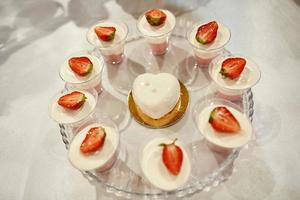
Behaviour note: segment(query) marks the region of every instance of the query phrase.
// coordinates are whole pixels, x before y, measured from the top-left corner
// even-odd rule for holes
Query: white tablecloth
[[[134,20],[137,13],[147,7],[154,6],[153,2],[143,3],[137,0],[109,1],[85,0],[55,1],[49,0],[33,1],[6,0],[0,2],[0,134],[0,178],[1,182],[0,199],[6,200],[19,199],[62,199],[66,200],[99,199],[116,199],[100,188],[93,187],[69,163],[59,132],[59,128],[48,116],[48,104],[51,97],[64,85],[57,74],[64,57],[74,52],[90,48],[85,39],[85,34],[90,23],[102,18],[118,18],[126,21],[131,29],[131,35],[136,34]],[[299,91],[300,85],[300,2],[296,0],[234,1],[222,1],[210,0],[183,2],[169,0],[168,2],[154,1],[158,4],[171,9],[178,14],[178,32],[185,32],[180,27],[185,20],[210,19],[220,20],[231,28],[232,37],[228,49],[232,52],[252,57],[260,65],[262,77],[258,85],[253,88],[255,103],[254,127],[258,137],[254,147],[243,153],[236,163],[235,171],[230,180],[208,192],[202,192],[185,199],[239,200],[254,199],[276,200],[287,199],[300,199],[300,142],[299,138],[300,126],[300,95]]]

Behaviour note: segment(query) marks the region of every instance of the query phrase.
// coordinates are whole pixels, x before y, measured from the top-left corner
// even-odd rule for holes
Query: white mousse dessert
[[[78,84],[87,82],[93,79],[97,76],[101,74],[103,67],[103,61],[94,56],[90,55],[86,53],[77,53],[70,56],[65,60],[60,69],[60,75],[63,80],[68,83],[74,84]],[[69,59],[73,58],[74,57],[87,57],[92,63],[93,64],[93,68],[91,72],[85,76],[80,76],[75,73],[70,67],[69,64]]]
[[[58,104],[58,99],[64,94],[60,94],[54,97],[53,101],[51,102],[49,110],[50,110],[50,114],[51,116],[56,122],[64,124],[72,124],[80,121],[84,119],[90,115],[93,111],[96,105],[97,101],[97,94],[93,94],[87,91],[83,90],[75,90],[84,94],[86,98],[84,104],[77,110],[73,110],[67,109]],[[68,91],[69,94],[73,91]],[[95,93],[97,92],[94,89]]]
[[[223,51],[224,47],[229,41],[231,36],[230,31],[228,28],[220,23],[216,23],[218,24],[218,28],[216,38],[211,42],[207,44],[201,44],[201,43],[197,41],[196,37],[195,37],[200,26],[201,26],[208,23],[207,22],[203,23],[203,22],[199,23],[196,23],[187,33],[187,38],[191,45],[192,45],[197,63],[201,65],[208,65],[211,61],[211,60],[217,56]]]
[[[138,21],[137,22],[137,28],[146,39],[148,43],[149,44],[153,55],[162,55],[166,53],[169,45],[169,38],[172,32],[175,27],[176,21],[175,17],[170,11],[162,9],[154,9],[147,11],[139,17]],[[151,25],[148,21],[146,15],[149,15],[147,16],[153,15],[153,20],[156,21],[158,20],[158,15],[164,15],[165,19],[163,23],[159,25]]]
[[[176,176],[171,173],[165,166],[162,157],[163,147],[159,145],[163,143],[168,144],[174,142],[170,139],[166,138],[155,138],[145,145],[145,146],[140,153],[140,163],[142,171],[145,176],[154,186],[163,190],[169,191],[174,190],[184,185],[187,181],[190,175],[191,167],[190,160],[187,153],[180,142],[176,141],[176,145],[180,147],[182,151],[183,157],[182,163],[180,171]]]
[[[168,73],[162,73],[156,74],[146,73],[141,75],[140,75],[134,80],[132,92],[133,98],[137,106],[141,109],[143,113],[154,119],[158,119],[162,117],[174,109],[180,97],[180,86],[179,82],[176,77]]]
[[[119,134],[115,128],[101,123],[94,123],[89,125],[80,131],[74,138],[71,143],[68,154],[69,159],[73,166],[80,170],[88,171],[91,170],[96,170],[97,172],[101,172],[106,170],[110,168],[113,164],[117,158],[118,149],[119,143]],[[90,129],[95,127],[99,127],[104,128],[106,134],[104,143],[102,147],[98,150],[90,154],[84,154],[80,149],[81,145],[86,137],[86,136]]]
[[[219,23],[218,24],[218,29],[216,38],[211,43],[207,44],[202,44],[197,41],[195,37],[198,29],[201,25],[205,24],[207,23],[198,23],[198,24],[194,26],[190,33],[188,35],[188,39],[191,44],[195,47],[201,49],[201,50],[210,51],[224,47],[228,42],[230,39],[230,30],[225,26]]]
[[[246,144],[251,139],[252,133],[252,127],[250,122],[246,116],[242,113],[236,109],[229,106],[221,105],[214,105],[206,107],[199,113],[197,124],[200,131],[207,140],[212,143],[218,146],[228,148],[235,148],[240,147]],[[217,131],[213,128],[209,122],[210,117],[211,113],[214,109],[215,108],[220,106],[224,106],[225,107],[232,113],[239,123],[240,127],[239,131],[235,133],[224,133]]]
[[[117,56],[123,54],[124,50],[125,39],[126,39],[128,33],[128,29],[126,25],[124,23],[116,21],[110,20],[106,21],[102,21],[94,25],[88,30],[87,35],[87,39],[91,44],[100,49],[102,55],[107,56]],[[98,38],[97,34],[95,32],[95,27],[98,27],[96,26],[107,27],[114,27],[116,30],[114,37],[114,39],[110,41],[102,41],[102,40]]]
[[[150,37],[156,37],[164,35],[169,33],[174,29],[176,22],[175,16],[169,11],[168,10],[160,9],[162,11],[166,14],[166,19],[164,23],[162,25],[158,26],[153,26],[149,24],[144,14],[140,17],[137,23],[137,26],[140,32],[144,35]]]
[[[216,62],[212,67],[211,65],[210,74],[212,78],[221,88],[230,90],[235,91],[239,91],[244,90],[250,88],[256,84],[259,81],[260,77],[260,71],[256,63],[251,60],[251,59],[243,57],[246,61],[246,64],[242,72],[239,76],[239,77],[233,80],[229,79],[231,78],[226,78],[220,73],[222,66],[223,61],[229,58],[234,58],[238,56],[229,56],[231,57],[226,57],[222,58]]]
[[[60,69],[60,75],[61,79],[71,86],[84,89],[95,88],[99,94],[100,90],[101,92],[101,76],[103,68],[103,60],[96,57],[88,54],[84,52],[80,53],[77,53],[70,56],[65,60]],[[88,58],[91,62],[93,67],[92,66],[92,71],[87,74],[88,75],[80,76],[73,71],[70,66],[69,61],[72,58],[81,58],[84,57]]]

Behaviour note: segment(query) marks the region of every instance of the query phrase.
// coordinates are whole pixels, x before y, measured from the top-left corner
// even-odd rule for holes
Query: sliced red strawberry
[[[93,127],[95,128],[91,128],[88,132],[80,147],[80,151],[85,154],[89,154],[101,149],[103,146],[105,141],[106,135],[105,129],[101,127]]]
[[[246,64],[246,60],[244,58],[240,58],[236,57],[238,58],[229,58],[223,61],[222,64],[221,70],[220,72],[224,77],[232,79],[232,80],[240,76],[240,75],[244,69],[244,68]]]
[[[204,44],[208,44],[214,41],[217,35],[218,27],[218,25],[216,21],[212,21],[199,27],[196,34],[196,39],[199,43]]]
[[[170,144],[160,144],[160,146],[163,146],[162,159],[164,164],[167,168],[171,174],[176,175],[174,176],[178,175],[181,169],[182,164],[183,160],[183,154],[181,148],[175,144],[177,138]]]
[[[227,133],[235,133],[239,131],[240,129],[240,125],[236,118],[234,116],[226,107],[220,106],[213,109],[210,115],[209,122],[213,128],[217,131]]]
[[[67,94],[59,98],[58,103],[61,106],[68,109],[75,110],[79,109],[84,103],[86,99],[86,95],[78,91],[74,91],[74,92]]]
[[[93,64],[92,63],[88,57],[71,57],[68,62],[70,67],[74,73],[75,73],[80,76],[85,76],[91,72],[93,68]]]
[[[95,29],[94,29],[97,36],[100,40],[105,41],[109,41],[113,40],[115,36],[116,28],[114,27],[108,27],[96,26]]]
[[[147,11],[145,14],[145,16],[149,24],[153,26],[158,26],[164,23],[167,17],[165,13],[159,9],[154,9]]]

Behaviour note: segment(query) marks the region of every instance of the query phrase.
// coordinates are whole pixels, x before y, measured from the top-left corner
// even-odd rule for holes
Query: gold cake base
[[[179,80],[180,86],[180,97],[174,109],[162,117],[158,119],[154,119],[143,113],[139,107],[135,104],[132,94],[131,90],[128,97],[128,103],[129,109],[135,120],[139,123],[145,126],[152,128],[162,128],[170,126],[174,124],[180,119],[182,118],[188,106],[189,100],[189,95],[186,87]]]

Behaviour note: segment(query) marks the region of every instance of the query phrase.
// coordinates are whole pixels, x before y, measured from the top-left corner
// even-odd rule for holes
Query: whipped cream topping
[[[86,99],[83,105],[77,110],[73,110],[67,109],[59,105],[57,102],[60,97],[64,95],[65,94],[61,94],[54,98],[54,100],[50,106],[50,114],[53,119],[59,123],[66,124],[68,124],[78,122],[82,120],[88,116],[94,109],[97,103],[95,97],[90,93],[86,91],[80,90],[75,90],[73,91],[78,91],[85,94],[86,98]],[[72,91],[68,91],[68,93],[74,92]]]
[[[180,141],[176,141],[176,145],[180,147],[183,153],[183,161],[180,172],[177,176],[172,175],[168,170],[164,164],[162,159],[162,155],[163,147],[159,146],[159,144],[164,143],[168,144],[173,142],[172,140],[167,138],[156,138],[152,140],[147,144],[146,144],[141,153],[140,158],[140,162],[142,170],[147,179],[156,187],[167,191],[174,190],[182,186],[188,180],[191,170],[191,166],[189,158],[183,146]]]
[[[237,57],[239,56],[229,56],[231,57],[226,57],[221,59],[216,62],[214,66],[212,66],[211,72],[211,76],[214,81],[220,86],[227,89],[237,90],[241,90],[249,88],[253,86],[259,81],[260,77],[260,71],[256,63],[255,63],[250,59],[243,57],[246,61],[246,64],[244,69],[241,74],[237,79],[233,80],[223,77],[221,73],[218,73],[221,71],[222,63],[225,59]]]
[[[83,83],[89,81],[95,78],[96,76],[101,75],[101,74],[103,67],[103,61],[94,56],[90,55],[86,53],[76,53],[78,54],[74,54],[68,57],[62,65],[60,69],[60,75],[63,80],[68,83],[74,83],[72,84]],[[84,76],[80,76],[75,73],[75,71],[74,73],[70,67],[68,61],[73,57],[88,57],[92,63],[93,65],[93,70],[88,75]]]
[[[166,34],[170,32],[174,29],[176,22],[175,17],[170,11],[161,9],[166,15],[167,17],[165,23],[159,26],[151,26],[148,22],[145,16],[145,13],[140,17],[137,23],[137,26],[140,32],[144,35],[150,37],[155,37],[160,36]]]
[[[222,147],[231,148],[235,148],[240,147],[244,145],[251,139],[252,133],[252,128],[251,124],[246,116],[242,113],[234,108],[228,106],[222,105],[212,105],[214,106],[209,106],[203,109],[199,115],[198,120],[198,127],[200,131],[207,140],[212,143]],[[238,133],[228,134],[230,133],[222,133],[217,131],[213,128],[209,122],[209,118],[212,110],[216,107],[218,107],[219,106],[225,106],[235,117],[238,121],[240,125],[241,129]]]
[[[120,43],[125,40],[127,36],[128,30],[125,24],[124,25],[120,23],[112,21],[103,21],[96,24],[94,25],[88,30],[87,35],[87,39],[91,44],[100,48],[107,48],[112,47]],[[113,40],[109,41],[103,41],[98,38],[95,32],[95,27],[98,26],[115,27],[116,29],[115,36]]]
[[[108,163],[111,158],[113,158],[114,155],[118,148],[119,142],[119,136],[116,130],[112,127],[108,126],[104,124],[95,123],[86,127],[77,134],[72,141],[68,153],[69,159],[73,166],[81,170],[91,170],[96,169],[102,167]],[[104,128],[106,133],[105,141],[103,146],[100,150],[88,155],[81,153],[80,148],[81,145],[86,136],[86,135],[91,128],[95,127],[99,127],[99,126]]]
[[[218,24],[218,28],[217,35],[214,41],[208,44],[202,44],[197,41],[195,37],[198,29],[200,26],[206,24],[208,22],[204,23],[201,23],[197,25],[196,24],[188,35],[188,39],[192,45],[200,50],[210,51],[218,49],[223,47],[230,39],[230,30],[225,26],[217,22]]]
[[[180,97],[180,85],[176,77],[168,73],[150,74],[152,73],[145,73],[140,75],[134,80],[132,94],[133,94],[133,98],[135,102],[144,113],[154,119],[158,119],[162,117],[173,109],[177,103]]]

